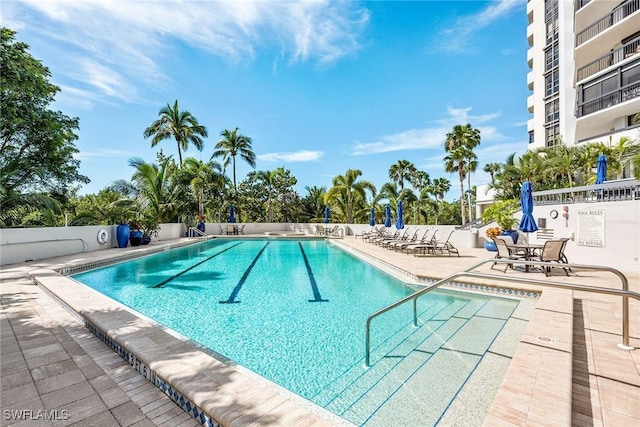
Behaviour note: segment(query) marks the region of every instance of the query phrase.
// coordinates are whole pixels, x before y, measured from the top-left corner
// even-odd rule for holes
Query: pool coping
[[[347,421],[298,396],[294,400],[279,393],[274,387],[267,387],[254,379],[247,379],[236,367],[228,365],[161,330],[155,331],[149,336],[136,334],[132,329],[148,327],[142,319],[132,319],[128,309],[115,301],[52,270],[43,269],[29,272],[34,281],[73,311],[79,314],[89,329],[142,374],[173,399],[181,407],[193,415],[194,407],[200,421],[204,418],[203,425],[237,425],[255,421],[299,425],[352,425]],[[514,413],[524,410],[525,418],[532,412],[531,403],[547,393],[545,383],[538,384],[537,376],[522,391],[519,386],[514,395],[509,384],[532,370],[531,350],[542,350],[538,356],[538,367],[552,366],[543,370],[542,374],[560,379],[562,393],[553,397],[554,408],[560,403],[560,419],[571,420],[571,338],[541,343],[539,338],[551,335],[548,331],[563,324],[565,319],[554,319],[555,313],[570,314],[553,307],[566,307],[566,299],[572,291],[556,290],[545,290],[510,365],[485,421],[485,425],[492,425],[496,422],[508,423]],[[195,357],[189,364],[190,372],[184,368],[176,374],[172,369],[171,354],[168,349],[193,353]],[[235,384],[229,383],[217,389],[219,396],[211,396],[211,384],[219,377],[216,370],[232,369]],[[99,262],[100,266],[165,250],[161,248],[143,253],[138,251]],[[413,275],[395,266],[395,274],[405,274],[404,281]],[[81,270],[81,264],[59,269],[68,272]],[[560,367],[547,363],[557,359],[558,351],[563,362]],[[170,246],[175,247],[196,243],[198,241],[186,241]],[[154,346],[151,338],[163,333],[157,341],[163,344]],[[556,347],[569,342],[569,349]],[[565,358],[569,356],[567,377]],[[565,301],[560,305],[553,303],[558,299]],[[544,313],[552,313],[551,318],[545,318]],[[253,402],[259,394],[261,402]],[[568,425],[556,422],[547,425]],[[379,262],[385,263],[371,255],[367,255]],[[549,407],[542,405],[543,413]],[[425,281],[421,276],[416,281]],[[184,360],[180,360],[180,365],[185,365]],[[566,388],[568,378],[568,400]],[[101,297],[106,301],[97,302]]]

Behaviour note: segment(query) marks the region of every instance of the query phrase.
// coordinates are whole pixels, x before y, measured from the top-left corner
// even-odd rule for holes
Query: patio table
[[[525,260],[531,260],[537,256],[537,251],[542,249],[545,246],[541,244],[508,244],[507,247],[513,252],[519,252],[523,254]],[[529,272],[530,265],[529,267],[528,263],[525,267],[525,272]]]

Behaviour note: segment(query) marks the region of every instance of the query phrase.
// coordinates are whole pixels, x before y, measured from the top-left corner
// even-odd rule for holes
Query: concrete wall
[[[614,267],[624,272],[640,272],[640,201],[567,204],[567,218],[563,217],[563,205],[534,206],[533,218],[546,220],[546,228],[528,236],[531,243],[544,243],[544,237],[560,238],[565,237],[572,239],[567,244],[566,253],[571,263],[603,265]],[[9,229],[0,229],[0,265],[19,263],[27,261],[117,247],[115,235],[116,230],[115,226],[104,226]],[[581,246],[576,242],[577,232],[578,212],[591,208],[604,210],[604,247],[593,247]],[[268,223],[246,223],[244,234],[285,233],[302,233],[313,236],[317,224]],[[450,239],[453,245],[459,248],[481,247],[486,238],[484,232],[488,226],[476,231],[462,230],[454,231]],[[157,240],[168,240],[184,237],[186,230],[183,224],[162,224]],[[418,228],[420,238],[427,228],[437,228],[437,238],[444,240],[455,227],[451,225],[416,225],[406,224],[412,234]],[[343,235],[355,235],[370,231],[372,227],[367,224],[336,224]],[[226,229],[226,223],[206,223],[205,234],[210,235],[220,235],[220,228]],[[110,234],[107,244],[100,244],[97,240],[98,232],[104,229]],[[558,211],[557,219],[552,218],[550,213],[554,210]]]
[[[554,205],[534,206],[533,215],[541,229],[528,235],[529,242],[542,244],[549,238],[569,238],[565,252],[571,263],[608,266],[627,272],[640,273],[640,201],[627,201],[592,203],[580,203],[565,205]],[[576,240],[579,234],[585,234],[578,231],[578,213],[591,209],[595,209],[604,211],[604,247],[580,246]],[[480,229],[480,240],[486,240],[485,229],[496,224],[491,224]],[[540,227],[541,219],[546,220],[546,228]],[[558,213],[557,217],[553,219],[551,214],[555,209]],[[564,207],[566,207],[566,217],[564,217]],[[520,232],[522,238],[528,237]]]

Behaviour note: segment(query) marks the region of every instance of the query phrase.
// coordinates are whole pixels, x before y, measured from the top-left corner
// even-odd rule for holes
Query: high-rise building
[[[607,0],[528,0],[527,7],[528,22],[527,35],[529,47],[527,58],[530,69],[527,78],[528,87],[532,92],[527,101],[528,111],[534,115],[528,122],[529,149],[552,146],[560,139],[569,146],[599,141],[604,143],[615,142],[624,136],[637,140],[640,123],[633,123],[633,117],[640,112],[640,0],[613,1]]]

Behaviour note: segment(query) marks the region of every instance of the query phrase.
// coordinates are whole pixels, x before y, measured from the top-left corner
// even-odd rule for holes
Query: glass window
[[[640,62],[631,67],[622,71],[622,86],[626,86],[640,81]]]
[[[559,119],[559,99],[556,99],[552,101],[545,104],[546,120],[546,122],[550,122],[555,121]]]

